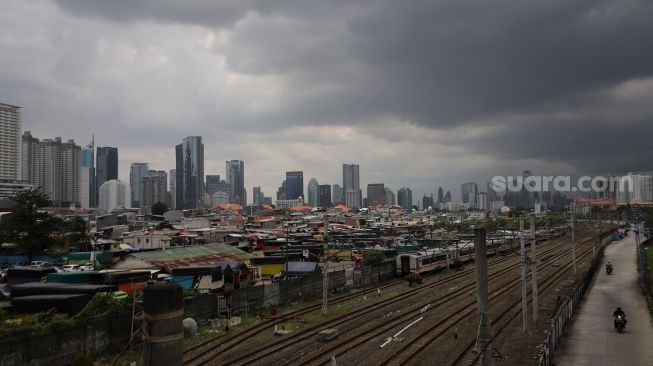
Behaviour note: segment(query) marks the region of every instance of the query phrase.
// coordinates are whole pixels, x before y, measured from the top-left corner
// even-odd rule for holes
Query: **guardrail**
[[[605,246],[612,241],[612,231],[601,234],[601,245],[596,256],[594,257],[590,268],[572,294],[563,301],[555,314],[551,319],[551,323],[550,327],[546,332],[545,340],[538,346],[538,351],[537,366],[548,366],[552,365],[552,359],[556,348],[559,344],[565,328],[568,322],[572,317],[578,305],[581,301],[595,274],[602,259]]]

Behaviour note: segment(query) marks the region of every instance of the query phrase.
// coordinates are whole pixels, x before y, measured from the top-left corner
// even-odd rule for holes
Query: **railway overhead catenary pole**
[[[572,254],[573,270],[573,274],[575,275],[577,274],[576,257],[575,236],[574,215],[572,211],[571,218],[571,238]]]
[[[485,228],[475,229],[475,241],[474,246],[475,250],[476,270],[477,304],[477,310],[479,319],[478,345],[481,352],[480,362],[481,366],[490,366],[492,361],[491,332],[491,326],[489,316],[488,287],[488,270],[487,253],[486,232]]]
[[[532,300],[533,312],[533,320],[534,324],[537,324],[538,318],[538,295],[537,272],[537,267],[536,244],[536,238],[535,219],[533,215],[530,218],[531,236],[532,234],[531,245],[531,265],[532,287],[532,294],[533,302]]]
[[[526,263],[524,233],[524,225],[523,218],[520,218],[520,229],[519,233],[520,245],[520,255],[521,277],[521,284],[522,306],[522,312],[523,332],[526,333],[527,331],[527,324],[528,320],[527,311],[527,299],[526,276]]]
[[[324,246],[322,260],[323,258],[323,273],[322,296],[322,306],[321,310],[323,314],[326,314],[328,310],[328,257],[327,259],[328,251],[328,217],[325,211],[324,220]]]

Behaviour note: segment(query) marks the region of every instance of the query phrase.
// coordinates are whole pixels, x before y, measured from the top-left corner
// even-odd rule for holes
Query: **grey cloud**
[[[548,167],[567,165],[586,171],[649,169],[653,147],[644,140],[653,132],[652,88],[616,97],[613,91],[629,80],[648,80],[653,74],[653,50],[649,36],[653,33],[653,3],[645,1],[600,0],[523,2],[515,0],[481,1],[284,1],[102,1],[58,0],[42,14],[50,39],[37,38],[41,45],[14,43],[8,51],[12,58],[2,60],[0,97],[4,100],[19,99],[26,106],[26,118],[53,121],[44,131],[75,131],[92,122],[91,128],[128,146],[174,145],[183,135],[200,134],[213,144],[230,144],[243,138],[265,143],[267,135],[274,139],[297,127],[354,125],[361,128],[356,135],[371,134],[375,141],[429,155],[428,142],[467,157],[461,164],[480,156],[493,159],[486,170],[440,165],[436,173],[419,166],[421,159],[403,163],[409,173],[428,171],[407,181],[437,180],[449,174],[474,177],[515,165],[509,161]],[[99,39],[132,47],[138,62],[113,67],[118,48],[100,57],[95,53]],[[168,63],[160,69],[143,67],[146,47],[160,48]],[[401,127],[412,124],[434,131],[423,136],[402,135]],[[193,43],[212,30],[218,39],[208,51]],[[287,164],[311,162],[293,158],[287,146],[277,146]],[[382,164],[367,156],[359,162],[382,173]],[[244,89],[227,83],[235,78],[246,78]],[[624,135],[619,151],[607,146]],[[368,146],[348,150],[349,154],[364,152]],[[397,128],[385,129],[384,125],[396,121]],[[306,137],[306,143],[326,140]],[[392,161],[389,165],[400,168],[402,162]],[[23,25],[24,33],[36,30]],[[14,52],[25,57],[13,59]],[[258,107],[259,102],[273,107]]]

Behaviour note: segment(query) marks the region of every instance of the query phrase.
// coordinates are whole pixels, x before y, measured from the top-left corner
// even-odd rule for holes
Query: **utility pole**
[[[492,362],[491,329],[489,314],[488,289],[488,283],[487,268],[488,270],[487,255],[486,228],[475,229],[475,242],[476,274],[477,300],[477,310],[479,318],[479,324],[478,343],[481,351],[480,366],[490,366]]]
[[[531,232],[532,236],[531,247],[531,264],[532,286],[532,294],[533,302],[532,300],[533,310],[533,320],[534,324],[537,324],[538,318],[538,294],[537,271],[536,241],[536,233],[534,216],[531,216],[530,219]]]
[[[575,232],[574,219],[574,215],[572,211],[571,218],[571,236],[572,254],[573,270],[573,274],[576,275],[577,273],[576,259],[575,240]]]
[[[323,314],[326,314],[328,310],[328,260],[327,256],[328,252],[328,217],[325,211],[324,220],[324,237],[323,262],[323,279],[322,310],[321,308]]]
[[[524,236],[524,225],[523,218],[520,218],[520,231],[519,235],[520,243],[520,253],[521,275],[521,281],[522,303],[522,309],[523,331],[525,334],[527,331],[527,300],[526,277],[526,260],[525,253],[526,255]]]

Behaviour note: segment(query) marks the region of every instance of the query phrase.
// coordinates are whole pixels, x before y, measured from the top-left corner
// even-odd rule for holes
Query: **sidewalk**
[[[628,237],[610,244],[605,248],[605,257],[593,283],[581,303],[574,320],[567,328],[567,336],[560,345],[553,361],[557,366],[610,365],[648,366],[653,365],[653,328],[646,301],[639,288],[638,283],[637,263],[635,237],[632,231]],[[620,305],[626,314],[628,322],[625,332],[620,335],[613,327],[612,312]],[[605,272],[606,261],[612,261],[615,271],[609,277]]]

